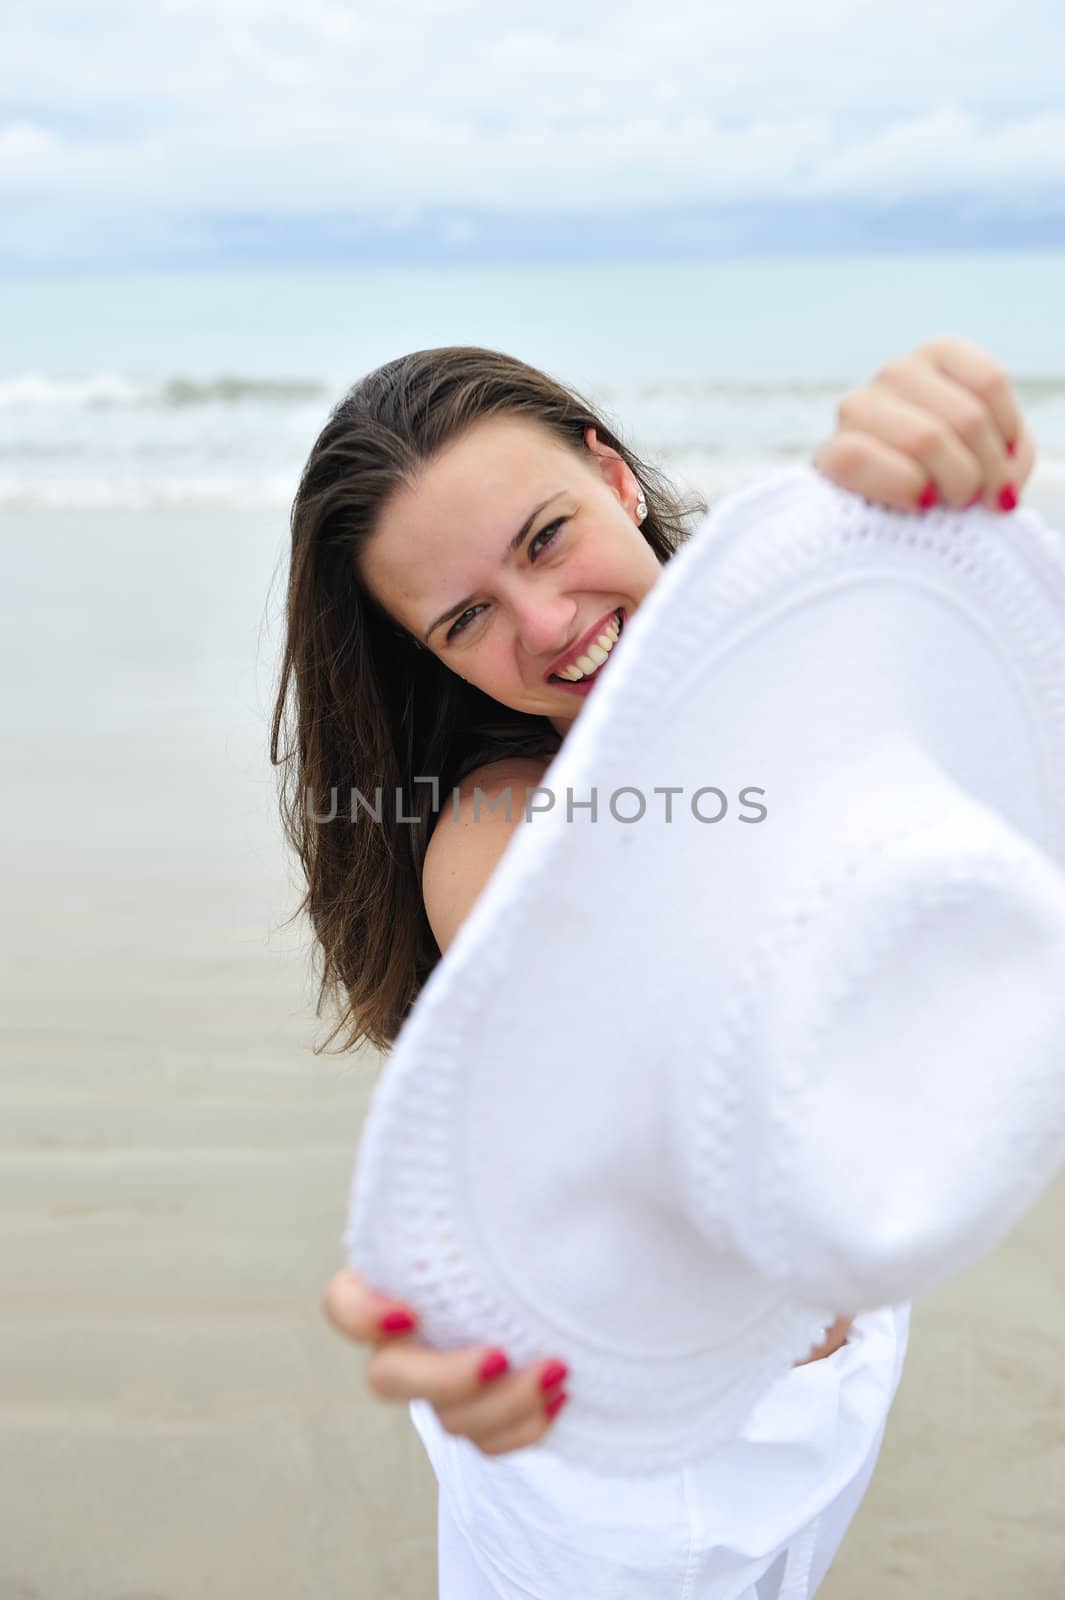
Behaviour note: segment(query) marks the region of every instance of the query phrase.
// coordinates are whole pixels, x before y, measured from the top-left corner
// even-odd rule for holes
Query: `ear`
[[[598,440],[596,428],[590,424],[584,431],[585,444],[594,458],[607,485],[614,491],[622,505],[631,513],[640,497],[639,486],[633,474],[616,450]]]

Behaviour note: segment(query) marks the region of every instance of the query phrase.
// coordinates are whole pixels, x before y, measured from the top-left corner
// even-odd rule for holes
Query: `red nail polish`
[[[545,1403],[544,1409],[545,1413],[549,1418],[553,1418],[567,1401],[568,1396],[561,1390],[553,1399]]]
[[[1006,452],[1010,457],[1014,457],[1016,452],[1016,444],[1013,442],[1007,442],[1006,447]]]
[[[1008,484],[999,492],[998,503],[1003,512],[1009,512],[1015,509],[1018,503],[1018,498],[1014,485]]]
[[[568,1369],[564,1363],[558,1360],[552,1360],[543,1371],[540,1380],[540,1388],[545,1391],[565,1379],[568,1375]]]
[[[409,1312],[402,1310],[394,1310],[383,1316],[379,1322],[379,1327],[382,1332],[389,1333],[397,1333],[408,1332],[414,1328],[416,1320]]]
[[[923,509],[928,509],[936,504],[938,500],[938,494],[934,483],[930,481],[922,491],[917,501],[918,506]]]
[[[499,1350],[494,1350],[488,1354],[480,1366],[478,1374],[479,1380],[483,1383],[488,1382],[500,1376],[508,1370],[509,1364],[506,1354]]]

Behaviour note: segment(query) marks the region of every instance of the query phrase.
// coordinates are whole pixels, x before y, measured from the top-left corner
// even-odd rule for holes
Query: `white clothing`
[[[810,1600],[822,1581],[872,1477],[908,1346],[911,1305],[907,1302],[857,1316],[844,1345],[829,1357],[790,1370],[767,1391],[736,1436],[704,1461],[642,1478],[605,1476],[571,1465],[540,1446],[487,1457],[468,1439],[447,1434],[427,1401],[411,1401],[410,1412],[439,1482],[439,1600],[635,1600]]]

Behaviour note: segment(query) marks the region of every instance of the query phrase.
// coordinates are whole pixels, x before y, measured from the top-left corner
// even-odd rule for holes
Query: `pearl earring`
[[[642,494],[641,494],[637,502],[636,509],[636,518],[638,522],[643,520],[646,517],[648,509],[646,501]]]

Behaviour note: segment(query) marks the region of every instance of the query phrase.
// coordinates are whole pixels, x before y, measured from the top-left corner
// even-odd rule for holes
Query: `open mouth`
[[[548,681],[563,684],[571,687],[575,685],[584,684],[594,681],[610,656],[623,630],[624,624],[624,612],[620,607],[614,614],[614,620],[617,625],[618,632],[616,637],[608,650],[606,660],[595,665],[594,669],[577,677],[566,677],[556,673],[550,674]],[[575,663],[571,663],[571,667],[579,671]],[[592,659],[585,652],[586,658]]]

